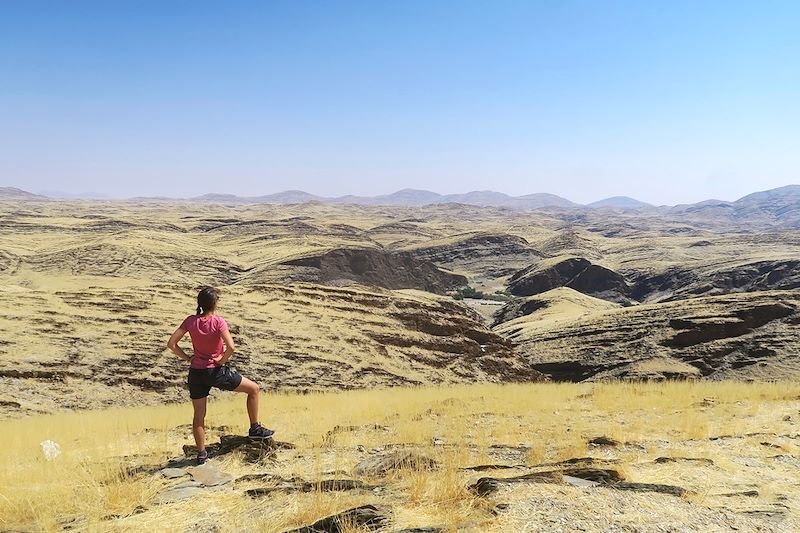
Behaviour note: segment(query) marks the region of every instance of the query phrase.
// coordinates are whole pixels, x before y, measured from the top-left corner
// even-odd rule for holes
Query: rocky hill
[[[0,200],[45,200],[46,197],[28,192],[24,190],[14,187],[0,187]]]
[[[296,267],[292,273],[287,273],[285,279],[289,281],[302,281],[332,284],[341,284],[351,281],[361,284],[393,289],[414,288],[438,294],[444,294],[467,284],[466,277],[441,270],[430,261],[421,261],[408,252],[388,252],[377,249],[338,248],[323,253],[284,261],[278,266]]]
[[[747,380],[800,378],[800,291],[774,291],[736,294],[622,308],[596,306],[588,313],[586,304],[555,314],[551,307],[562,304],[563,296],[543,294],[541,298],[528,300],[522,308],[508,306],[497,314],[500,321],[493,330],[516,343],[517,350],[527,358],[534,368],[559,380],[575,381],[615,378],[645,379],[682,378],[698,378]]]
[[[508,287],[511,294],[518,296],[529,296],[539,294],[560,287],[568,287],[588,295],[603,295],[606,299],[627,301],[627,296],[630,292],[630,288],[622,275],[602,266],[595,264],[584,258],[578,257],[558,256],[554,258],[548,258],[515,273],[509,278]]]

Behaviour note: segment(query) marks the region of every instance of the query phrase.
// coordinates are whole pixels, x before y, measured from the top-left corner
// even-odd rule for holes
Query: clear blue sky
[[[0,183],[36,191],[100,192],[114,196],[155,195],[189,196],[211,192],[257,195],[295,188],[323,195],[388,193],[407,186],[445,193],[489,188],[515,195],[548,191],[582,203],[613,195],[629,195],[654,203],[690,202],[709,198],[734,199],[749,192],[800,182],[800,1],[584,1],[313,1],[265,2],[10,0],[0,3]]]

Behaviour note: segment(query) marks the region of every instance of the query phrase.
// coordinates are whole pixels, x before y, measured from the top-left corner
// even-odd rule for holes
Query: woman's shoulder
[[[214,322],[217,327],[217,329],[221,331],[223,330],[227,330],[228,328],[227,321],[226,323],[225,319],[218,315],[214,315],[213,318]]]
[[[197,315],[188,315],[183,321],[181,325],[182,330],[183,329],[188,330],[188,326],[194,323],[194,322],[197,318]]]

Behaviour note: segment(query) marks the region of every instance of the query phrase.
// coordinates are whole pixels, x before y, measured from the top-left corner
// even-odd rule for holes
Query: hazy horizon
[[[297,189],[321,196],[375,196],[413,187],[448,195],[490,189],[513,196],[546,192],[583,204],[614,196],[627,196],[656,205],[736,199],[750,193],[800,182],[800,121],[799,4],[781,0],[767,7],[747,2],[645,4],[634,2],[491,3],[439,2],[302,4],[111,3],[85,1],[9,3],[1,21],[0,66],[7,75],[0,87],[0,182],[34,192],[57,191],[121,198],[140,196],[190,197],[210,193],[256,196]]]
[[[373,198],[383,196],[389,196],[395,193],[411,190],[429,192],[445,196],[460,195],[474,193],[496,193],[505,194],[510,197],[516,197],[539,194],[554,194],[547,191],[538,191],[526,193],[522,195],[509,195],[503,192],[489,189],[462,191],[441,192],[428,189],[402,188],[374,195],[345,194],[323,195],[309,191],[297,189],[287,189],[256,195],[246,195],[238,194],[234,191],[221,192],[217,191],[211,191],[191,196],[152,195],[116,196],[88,191],[74,192],[59,190],[28,190],[12,185],[5,185],[32,193],[57,199],[116,200],[123,200],[135,198],[169,198],[178,200],[195,198],[210,195],[230,195],[242,198],[257,198],[289,192],[300,192],[327,199],[335,199],[345,197]],[[580,205],[587,205],[604,200],[615,198],[631,198],[635,200],[644,201],[638,198],[627,195],[616,195],[599,198],[585,202],[578,202],[568,197],[556,195]],[[716,200],[732,202],[755,192],[761,192],[767,189],[756,189],[736,198],[727,199],[716,197],[711,197],[689,203],[696,203],[711,200]],[[654,206],[681,205],[674,204],[646,202]],[[786,184],[775,188],[792,187],[800,187],[798,184]]]

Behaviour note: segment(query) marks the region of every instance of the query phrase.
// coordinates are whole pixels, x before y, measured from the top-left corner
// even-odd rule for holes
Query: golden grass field
[[[125,473],[135,466],[158,465],[181,454],[181,445],[191,443],[189,403],[64,413],[0,422],[5,466],[0,472],[0,530],[35,531],[285,531],[360,504],[375,504],[391,516],[391,530],[435,526],[444,531],[724,531],[796,531],[799,526],[800,385],[796,383],[666,382],[660,383],[545,384],[434,386],[304,394],[264,394],[261,399],[262,421],[278,430],[276,438],[296,444],[296,449],[279,451],[275,460],[253,465],[232,454],[210,459],[210,464],[237,477],[260,472],[315,481],[332,477],[349,478],[359,459],[394,448],[411,449],[440,462],[436,470],[402,469],[384,478],[366,479],[378,489],[335,492],[275,493],[257,499],[243,494],[259,482],[233,482],[176,504],[156,504],[158,494],[175,482],[150,473]],[[560,484],[511,485],[488,497],[478,497],[466,488],[481,476],[506,477],[544,469],[543,464],[586,456],[604,461],[630,481],[678,485],[692,492],[683,497],[652,493],[623,492],[604,487],[583,488]],[[213,392],[206,425],[242,435],[245,431],[244,396]],[[48,438],[60,444],[63,453],[51,462],[44,459],[39,443]],[[620,441],[618,446],[588,446],[587,441],[602,434]],[[505,470],[470,471],[463,468],[486,464],[513,466]],[[215,442],[220,430],[210,430],[207,442]],[[659,457],[676,458],[670,462],[654,462]],[[497,504],[509,505],[492,513]]]

